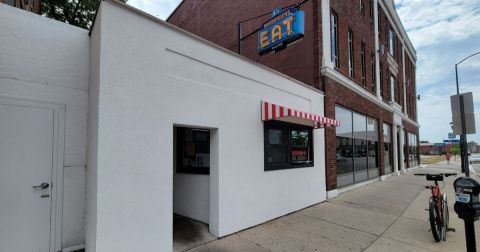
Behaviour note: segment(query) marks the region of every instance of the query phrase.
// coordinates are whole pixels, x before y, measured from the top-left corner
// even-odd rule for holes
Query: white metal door
[[[54,109],[40,108],[28,106],[0,104],[0,251],[33,252],[31,251],[45,252],[50,251],[51,225],[52,189],[52,170],[54,163]]]

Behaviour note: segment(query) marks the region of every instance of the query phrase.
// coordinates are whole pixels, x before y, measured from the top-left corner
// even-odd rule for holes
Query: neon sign
[[[261,55],[269,53],[273,51],[277,52],[285,48],[290,44],[302,38],[304,34],[304,12],[295,7],[281,11],[275,8],[272,18],[263,24],[262,28],[258,32],[258,53]]]

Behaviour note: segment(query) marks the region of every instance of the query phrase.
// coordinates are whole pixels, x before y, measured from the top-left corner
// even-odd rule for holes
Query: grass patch
[[[439,156],[436,155],[432,156],[421,156],[421,164],[432,164],[440,162],[445,160],[445,156]]]

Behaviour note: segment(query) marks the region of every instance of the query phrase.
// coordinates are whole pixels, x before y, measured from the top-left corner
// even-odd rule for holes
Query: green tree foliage
[[[459,144],[456,144],[452,145],[452,146],[450,150],[452,155],[458,155],[460,152],[460,146]]]
[[[44,16],[52,18],[57,20],[63,22],[76,26],[87,29],[89,29],[92,24],[98,6],[101,0],[40,0],[40,14]],[[128,0],[119,0],[125,2]]]

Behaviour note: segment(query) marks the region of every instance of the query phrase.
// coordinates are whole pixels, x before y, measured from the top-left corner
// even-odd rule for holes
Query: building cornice
[[[394,29],[396,30],[397,34],[401,34],[402,42],[402,44],[405,44],[411,57],[415,60],[412,60],[415,62],[417,58],[416,56],[416,52],[412,44],[398,15],[393,5],[384,3],[385,0],[379,0],[378,2],[384,11],[386,15],[390,22],[394,23],[395,25]]]
[[[401,106],[395,103],[388,104],[383,101],[381,97],[377,97],[376,95],[369,92],[361,87],[357,84],[340,73],[334,69],[328,66],[323,66],[321,69],[321,74],[327,77],[332,79],[350,90],[363,97],[374,103],[384,109],[392,113],[395,113],[401,116],[402,120],[404,120],[413,125],[417,127],[421,127],[418,123],[414,121],[404,114],[401,110]]]

